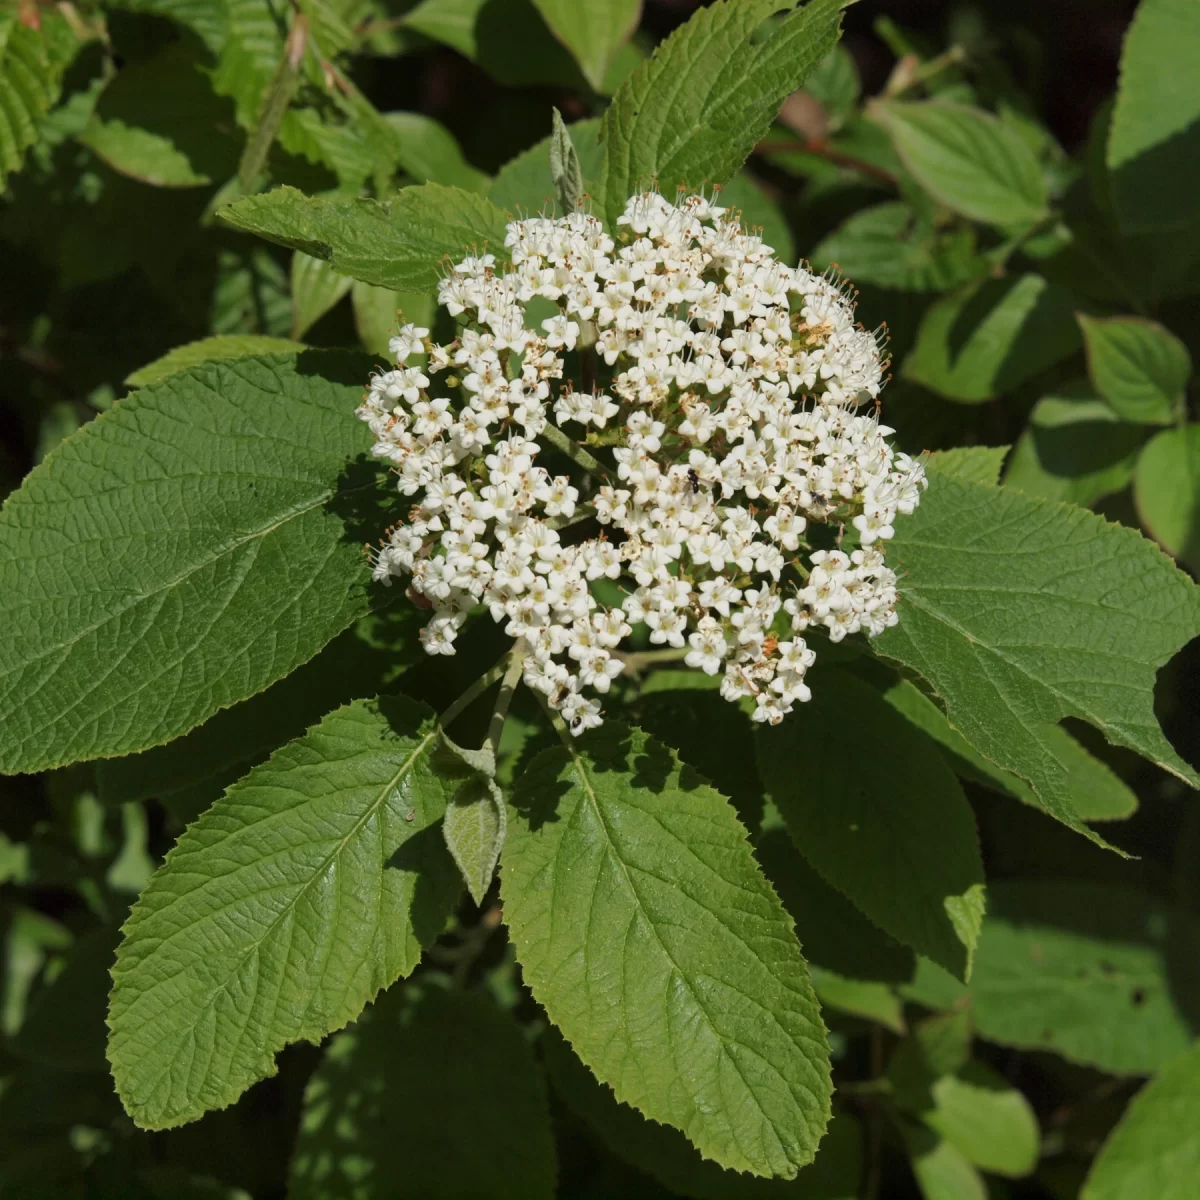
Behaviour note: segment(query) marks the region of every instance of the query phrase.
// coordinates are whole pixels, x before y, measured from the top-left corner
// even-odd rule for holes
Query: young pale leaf
[[[1035,793],[1023,779],[999,768],[985,758],[950,724],[942,710],[911,681],[901,680],[883,694],[888,703],[939,744],[952,769],[961,777],[1010,795],[1035,808],[1041,809]],[[1072,806],[1081,819],[1089,822],[1122,819],[1131,815],[1138,807],[1137,796],[1114,771],[1090,753],[1061,726],[1051,725],[1042,730],[1047,749],[1063,767]]]
[[[289,1197],[294,1200],[369,1200],[397,1194],[453,1200],[551,1200],[554,1194],[555,1158],[544,1080],[518,1024],[483,993],[432,989],[413,997],[408,987],[387,992],[361,1019],[333,1039],[307,1087],[290,1174]]]
[[[935,747],[889,706],[878,691],[844,672],[826,672],[813,680],[813,697],[793,727],[761,728],[757,736],[758,769],[768,796],[774,801],[798,849],[827,881],[844,893],[881,929],[963,978],[967,978],[984,911],[984,876],[973,815],[959,785]],[[842,731],[852,728],[873,749],[870,754],[848,754]]]
[[[584,195],[584,182],[579,158],[570,135],[557,108],[552,109],[553,129],[550,140],[549,155],[550,174],[559,210],[567,215],[580,209]]]
[[[600,206],[611,222],[622,212],[629,196],[656,183],[665,196],[672,197],[677,187],[721,184],[733,176],[768,129],[783,100],[803,83],[808,73],[835,45],[846,0],[813,0],[788,15],[760,41],[753,38],[769,16],[794,6],[793,0],[715,0],[675,31],[622,85],[605,114],[601,136],[607,148]]]
[[[1132,317],[1092,318],[1080,313],[1079,322],[1083,333],[1090,378],[1094,387],[1118,415],[1129,421],[1151,424],[1168,424],[1174,420],[1184,401],[1184,391],[1191,373],[1191,361],[1186,345],[1157,322]]]
[[[1139,515],[1146,529],[1176,558],[1200,571],[1200,425],[1191,424],[1184,427],[1160,432],[1144,448],[1138,460],[1134,480],[1134,495]]]
[[[642,0],[532,0],[550,30],[570,51],[592,88],[598,92],[602,91],[607,70],[617,50],[636,30],[641,14]]]
[[[505,913],[527,985],[585,1062],[623,1100],[650,1118],[681,1129],[704,1156],[732,1169],[790,1177],[812,1159],[829,1116],[830,1077],[824,1031],[791,921],[753,860],[745,831],[728,802],[662,746],[640,731],[611,722],[570,748],[541,752],[517,783],[512,799],[501,877]]]
[[[1121,1121],[1107,1139],[1094,1162],[1081,1193],[1081,1200],[1132,1200],[1143,1197],[1158,1200],[1193,1200],[1200,1175],[1200,1042],[1171,1062],[1133,1099]]]
[[[1026,431],[1018,441],[1005,474],[1004,484],[1031,496],[1089,506],[1105,496],[1122,490],[1130,483],[1146,433],[1143,427],[1123,420],[1086,385],[1081,389],[1042,397],[1032,411]]]
[[[1072,804],[1068,769],[1059,759],[1045,731],[1067,716],[1090,721],[1112,742],[1133,749],[1196,787],[1200,779],[1169,745],[1153,713],[1155,672],[1200,630],[1200,590],[1155,547],[1134,530],[1113,525],[1084,510],[934,475],[919,509],[898,528],[888,553],[901,567],[899,623],[873,642],[876,651],[919,673],[939,697],[951,724],[989,761],[1029,782],[1044,810],[1074,829],[1089,833]]]
[[[302,338],[309,328],[334,307],[350,290],[355,281],[336,272],[329,261],[297,251],[292,256],[290,276],[293,315],[291,333],[292,338]]]
[[[888,129],[903,163],[921,186],[939,202],[969,218],[1007,229],[1029,227],[1044,217],[1047,211],[1047,196],[1038,162],[1022,135],[1004,123],[979,109],[941,101],[909,102],[891,101],[874,105],[871,114]]]
[[[1081,343],[1070,296],[1038,275],[1027,274],[983,281],[940,299],[923,316],[914,348],[903,362],[902,374],[952,400],[976,404],[1002,394],[1075,352]]]
[[[33,472],[0,512],[0,621],[9,632],[0,651],[0,771],[31,771],[81,759],[131,753],[178,737],[219,710],[264,688],[308,659],[368,608],[359,534],[347,532],[352,510],[375,494],[373,472],[347,473],[347,463],[363,450],[353,413],[368,367],[355,356],[313,353],[294,357],[244,359],[191,369],[129,396],[68,439]]]
[[[816,1159],[792,1181],[766,1180],[726,1170],[702,1158],[683,1136],[671,1127],[647,1120],[628,1105],[618,1102],[611,1089],[600,1083],[572,1051],[559,1033],[551,1026],[540,1041],[547,1072],[555,1091],[611,1152],[655,1178],[674,1195],[692,1197],[696,1200],[770,1200],[774,1198],[801,1197],[805,1200],[849,1200],[858,1195],[864,1166],[862,1128],[852,1116],[835,1114],[820,1145]]]
[[[1004,1045],[1054,1052],[1069,1060],[1116,1074],[1153,1073],[1187,1048],[1200,1025],[1200,980],[1196,966],[1200,952],[1200,931],[1195,918],[1135,890],[1105,885],[1040,880],[993,883],[989,889],[989,909],[968,990],[925,960],[912,984],[900,987],[903,995],[938,1009],[969,999],[978,1036]]]
[[[987,264],[975,252],[975,232],[966,228],[941,231],[924,219],[909,205],[902,202],[885,202],[854,213],[815,247],[810,257],[814,266],[821,270],[834,265],[856,283],[914,292],[941,292],[960,285],[984,273]]]
[[[497,174],[488,194],[493,204],[513,215],[544,211],[556,215],[564,215],[563,210],[557,207],[550,155],[554,134],[520,154],[502,167]],[[567,130],[580,166],[583,194],[598,195],[600,176],[603,168],[604,147],[598,140],[600,119],[587,119],[573,124]]]
[[[406,291],[430,291],[438,283],[442,261],[447,255],[455,259],[485,247],[502,257],[507,217],[482,196],[456,188],[427,183],[402,189],[394,198],[385,202],[340,196],[309,197],[291,187],[280,187],[264,194],[247,197],[219,210],[220,217],[229,225],[329,261],[337,272],[371,284]]]
[[[405,697],[354,702],[336,711],[244,778],[180,838],[132,911],[113,971],[108,1057],[125,1110],[144,1128],[170,1128],[232,1103],[250,1084],[275,1072],[274,1055],[293,1040],[317,1041],[354,1018],[377,992],[413,970],[424,947],[438,936],[459,894],[459,875],[437,832],[449,790],[430,762],[439,734],[431,712]]]
[[[1192,0],[1142,0],[1126,35],[1120,63],[1120,79],[1105,158],[1111,175],[1112,203],[1120,225],[1129,232],[1181,225],[1200,214],[1200,74],[1195,69],[1200,57],[1200,14]]]
[[[224,334],[192,342],[175,348],[162,357],[131,373],[124,381],[132,388],[143,388],[190,368],[215,361],[299,352],[307,347],[301,342],[290,339],[254,334]]]

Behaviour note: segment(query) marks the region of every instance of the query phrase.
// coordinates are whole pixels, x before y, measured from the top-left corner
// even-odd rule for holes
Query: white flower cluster
[[[619,644],[644,622],[651,643],[678,649],[688,665],[722,677],[721,693],[731,701],[753,698],[755,719],[776,723],[810,693],[803,679],[815,656],[800,633],[820,625],[833,641],[860,630],[872,636],[896,622],[896,578],[881,553],[897,515],[914,511],[926,482],[922,465],[890,447],[877,410],[856,411],[881,389],[883,364],[876,336],[855,325],[853,303],[835,281],[776,261],[771,248],[703,195],[685,195],[674,205],[652,191],[631,198],[613,238],[591,214],[517,220],[507,226],[508,268],[487,254],[462,260],[441,284],[438,301],[460,322],[459,337],[447,346],[431,343],[428,330],[406,324],[390,344],[397,365],[375,376],[358,413],[375,435],[374,455],[394,464],[400,492],[415,502],[376,555],[374,577],[411,576],[411,595],[434,614],[420,636],[428,653],[449,654],[470,612],[483,604],[511,636],[525,639],[524,680],[559,710],[575,734],[601,722],[598,700],[625,665]],[[547,301],[558,311],[530,328],[529,306]],[[579,363],[579,381],[563,380],[568,360]]]

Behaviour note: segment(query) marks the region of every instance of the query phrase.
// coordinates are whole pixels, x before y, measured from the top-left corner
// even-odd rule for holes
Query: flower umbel
[[[884,362],[876,337],[855,324],[853,301],[837,281],[777,262],[771,248],[708,198],[689,194],[673,204],[651,191],[630,198],[614,239],[591,214],[519,219],[507,225],[508,266],[488,254],[464,258],[441,283],[439,301],[462,327],[450,345],[433,344],[428,330],[405,324],[390,344],[396,366],[375,376],[358,412],[377,438],[372,453],[394,465],[400,493],[414,502],[375,557],[375,579],[411,576],[410,593],[434,611],[420,638],[431,654],[452,654],[458,631],[481,604],[510,636],[525,638],[524,681],[547,697],[576,735],[602,722],[599,700],[624,667],[619,645],[643,622],[654,645],[677,648],[688,666],[722,677],[721,694],[733,702],[752,697],[755,719],[775,724],[810,695],[804,676],[816,657],[801,634],[818,626],[835,642],[856,631],[874,636],[896,622],[896,578],[882,554],[896,517],[914,511],[926,482],[921,463],[891,449],[876,406],[858,411],[882,389]],[[540,297],[559,311],[535,322],[528,312]],[[579,379],[567,378],[568,361],[580,363]]]

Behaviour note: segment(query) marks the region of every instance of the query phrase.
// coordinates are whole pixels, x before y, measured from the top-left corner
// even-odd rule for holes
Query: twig
[[[473,702],[499,680],[503,678],[514,649],[510,648],[500,660],[487,672],[468,687],[439,717],[439,723],[445,729]]]
[[[495,754],[498,749],[509,707],[522,673],[524,661],[528,646],[523,636],[515,642],[510,654],[484,744]]]
[[[608,483],[608,472],[602,463],[576,442],[565,434],[552,423],[548,423],[540,433],[549,443],[568,457],[577,465],[603,483]]]

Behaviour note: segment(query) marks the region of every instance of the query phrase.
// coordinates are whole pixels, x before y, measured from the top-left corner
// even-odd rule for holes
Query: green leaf
[[[925,1126],[903,1119],[899,1124],[912,1169],[924,1200],[988,1200],[988,1190],[983,1179],[960,1150]]]
[[[978,1035],[999,1044],[1056,1053],[1070,1061],[1117,1074],[1142,1074],[1157,1071],[1189,1045],[1198,1026],[1200,928],[1193,917],[1165,907],[1160,901],[1132,889],[1087,883],[1040,880],[993,883],[989,889],[989,907],[969,989],[964,989],[939,969],[925,961],[913,984],[901,987],[902,993],[923,1004],[941,1008],[969,996]]]
[[[828,882],[798,852],[782,825],[767,830],[756,842],[754,853],[794,922],[806,960],[849,981],[908,981],[915,970],[913,953],[867,919],[856,906]]]
[[[1200,571],[1200,425],[1191,424],[1184,427],[1160,432],[1144,448],[1138,460],[1134,482],[1134,495],[1139,515],[1146,529],[1176,558]]]
[[[368,608],[360,536],[347,530],[351,512],[377,489],[373,473],[347,474],[347,464],[364,445],[352,416],[367,369],[357,357],[310,353],[294,358],[247,359],[194,368],[127,397],[68,439],[28,476],[0,513],[2,624],[10,631],[0,650],[0,770],[31,771],[86,758],[130,753],[177,737],[221,709],[259,691],[305,661]]]
[[[1085,384],[1083,388],[1042,397],[1031,412],[1028,427],[1016,444],[1003,482],[1031,496],[1089,506],[1107,495],[1120,491],[1130,483],[1145,435],[1143,427],[1123,420]]]
[[[1010,447],[965,446],[934,453],[928,461],[927,470],[936,473],[940,476],[991,486],[998,485],[1001,468]]]
[[[220,712],[183,737],[141,753],[98,762],[95,775],[101,800],[110,805],[157,799],[183,824],[189,823],[220,796],[226,788],[286,742],[298,737],[336,706],[390,690],[405,667],[423,653],[415,635],[424,618],[404,597],[385,613],[369,615],[332,640],[317,656],[259,694]]]
[[[550,174],[559,210],[564,213],[574,213],[582,207],[585,192],[580,161],[570,135],[557,108],[552,108],[553,125],[549,150]]]
[[[1134,317],[1092,318],[1080,313],[1078,318],[1083,334],[1091,381],[1096,390],[1111,406],[1117,414],[1127,420],[1149,424],[1169,424],[1184,404],[1184,391],[1191,373],[1191,361],[1187,349],[1181,341],[1158,323]]]
[[[252,334],[224,334],[185,344],[170,351],[162,357],[130,374],[125,381],[132,388],[143,388],[194,367],[217,361],[298,352],[306,349],[303,343],[291,339]]]
[[[1121,56],[1120,77],[1106,157],[1112,176],[1112,203],[1121,226],[1131,232],[1184,224],[1200,214],[1200,79],[1194,68],[1200,56],[1200,16],[1191,0],[1142,0],[1127,33]]]
[[[37,140],[40,122],[60,97],[63,73],[80,47],[73,28],[62,14],[52,8],[40,13],[40,30],[34,30],[25,25],[11,8],[0,16],[0,186],[21,166],[26,151]]]
[[[742,827],[728,802],[646,734],[611,723],[569,748],[543,751],[516,783],[500,876],[504,909],[527,985],[582,1058],[619,1098],[649,1117],[683,1131],[704,1156],[732,1169],[790,1177],[812,1159],[829,1115],[830,1079],[824,1031],[792,924],[755,864]]]
[[[1167,743],[1153,712],[1156,670],[1200,631],[1200,590],[1135,530],[1111,525],[1092,513],[998,489],[934,476],[918,510],[898,528],[888,556],[901,565],[899,623],[874,641],[875,650],[923,676],[938,697],[952,725],[990,762],[1027,780],[1044,809],[1068,826],[1087,833],[1073,806],[1068,772],[1046,732],[1064,717],[1078,717],[1095,725],[1111,742],[1136,751],[1195,786],[1200,780]]]
[[[1010,795],[1035,808],[1041,809],[1035,793],[1020,777],[999,768],[982,756],[950,723],[940,708],[909,680],[901,680],[883,694],[887,702],[940,745],[953,770],[961,777]],[[1121,819],[1130,816],[1139,807],[1136,795],[1114,771],[1092,755],[1061,726],[1052,725],[1042,731],[1046,748],[1066,773],[1065,785],[1073,808],[1081,819],[1089,822]]]
[[[1134,1200],[1139,1197],[1152,1197],[1156,1200],[1192,1200],[1200,1173],[1200,1042],[1172,1061],[1134,1097],[1120,1123],[1104,1143],[1090,1170],[1080,1200]]]
[[[476,192],[486,192],[490,181],[487,175],[469,164],[452,133],[443,125],[432,118],[416,112],[389,112],[382,118],[394,133],[397,141],[397,157],[404,170],[422,182],[427,181]]]
[[[227,130],[233,119],[228,104],[216,97],[197,51],[189,42],[175,41],[147,60],[125,66],[103,91],[92,117],[79,139],[115,170],[134,179],[160,187],[191,188],[227,179],[237,166],[239,145]]]
[[[447,846],[461,873],[473,900],[480,906],[491,885],[507,831],[507,810],[502,793],[491,774],[474,773],[461,784],[448,805],[443,825],[443,833]]]
[[[915,292],[943,292],[983,274],[985,263],[975,252],[975,232],[964,227],[942,231],[923,218],[907,203],[894,200],[856,211],[815,247],[810,256],[813,265],[820,270],[835,266],[854,283]]]
[[[1030,1175],[1037,1165],[1040,1137],[1037,1118],[1025,1097],[1002,1077],[981,1063],[970,1063],[954,1074],[944,1075],[932,1084],[933,1107],[920,1115],[927,1125],[957,1149],[975,1166],[984,1171],[1012,1178]]]
[[[353,281],[347,277],[336,272],[329,261],[297,251],[292,256],[290,278],[292,302],[292,321],[291,336],[299,340],[323,316],[328,312],[350,291]]]
[[[657,1180],[673,1194],[704,1200],[751,1200],[795,1196],[810,1200],[850,1200],[857,1196],[864,1164],[862,1131],[856,1120],[848,1115],[834,1115],[819,1148],[816,1159],[792,1181],[758,1179],[726,1170],[702,1158],[681,1134],[669,1127],[645,1119],[626,1104],[619,1103],[609,1088],[598,1082],[552,1026],[541,1038],[543,1056],[554,1090],[610,1151]]]
[[[402,189],[392,200],[381,202],[363,198],[309,197],[291,187],[281,187],[260,195],[246,197],[218,211],[228,225],[331,262],[335,271],[378,286],[407,291],[429,291],[437,285],[445,256],[456,259],[484,247],[503,257],[506,217],[485,198],[461,189],[428,183]]]
[[[935,747],[889,706],[875,689],[844,672],[830,671],[813,680],[813,697],[793,727],[761,728],[756,736],[759,771],[768,796],[775,802],[798,849],[830,884],[842,891],[871,920],[890,935],[961,977],[967,977],[984,910],[984,878],[973,814],[956,780]],[[850,752],[843,733],[851,728],[873,750],[869,755]]]
[[[509,214],[524,215],[534,212],[545,212],[549,215],[563,215],[557,205],[552,179],[550,160],[551,137],[547,137],[505,164],[496,175],[488,194],[492,203]],[[580,163],[585,195],[598,195],[605,148],[598,140],[600,119],[587,119],[573,124],[567,128]]]
[[[898,1034],[904,1034],[905,1028],[902,1001],[890,985],[873,981],[847,978],[815,965],[811,969],[813,985],[823,1009],[831,1009],[880,1024]]]
[[[1038,161],[1022,136],[1000,120],[976,108],[936,100],[916,103],[891,101],[875,104],[870,113],[889,130],[902,162],[919,184],[936,200],[964,216],[1005,229],[1025,228],[1042,219],[1047,213],[1047,196]]]
[[[978,403],[1003,394],[1075,352],[1081,343],[1070,296],[1038,275],[1026,274],[982,281],[938,300],[922,317],[915,346],[902,364],[902,374],[952,400]]]
[[[346,705],[251,772],[181,837],[132,910],[113,971],[109,1055],[118,1092],[134,1122],[145,1128],[168,1128],[232,1103],[249,1085],[275,1072],[274,1055],[291,1041],[316,1041],[353,1019],[377,992],[413,970],[424,947],[440,934],[458,896],[459,878],[435,828],[444,814],[447,788],[430,763],[438,729],[429,710],[404,697],[392,697]]]
[[[549,1200],[554,1195],[555,1159],[544,1081],[519,1025],[482,993],[431,989],[414,996],[411,985],[387,992],[362,1018],[333,1039],[307,1087],[290,1174],[290,1200],[371,1200],[392,1194],[471,1200],[484,1196],[505,1200]]]
[[[854,56],[840,43],[819,62],[815,65],[806,78],[803,90],[822,105],[831,129],[836,130],[853,115],[861,90],[861,82]]]
[[[658,46],[652,58],[641,65],[621,86],[604,116],[601,137],[607,148],[600,208],[614,222],[631,195],[656,183],[665,196],[673,196],[677,187],[722,184],[732,177],[767,131],[783,100],[803,83],[810,70],[834,48],[846,0],[813,0],[775,25],[763,41],[753,37],[769,16],[791,5],[788,0],[719,0],[699,11]]]
[[[586,79],[597,92],[601,92],[608,68],[618,49],[636,30],[641,14],[642,0],[532,0],[550,30],[567,48],[578,63]]]

